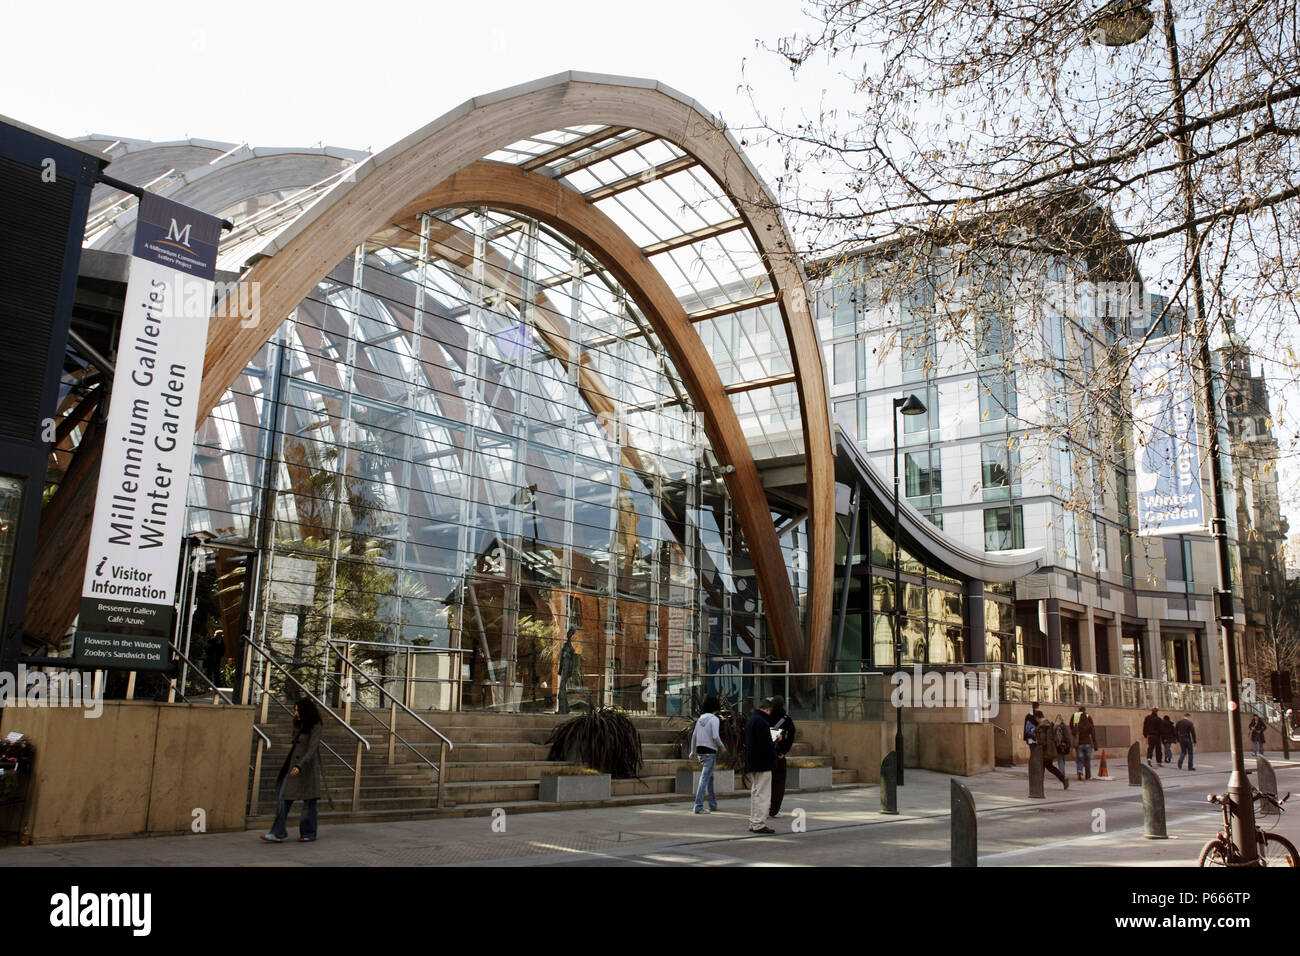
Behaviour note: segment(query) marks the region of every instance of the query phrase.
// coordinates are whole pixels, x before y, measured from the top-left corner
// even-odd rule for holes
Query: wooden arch
[[[741,521],[779,645],[795,668],[823,669],[828,654],[834,553],[834,477],[828,409],[820,350],[798,259],[772,198],[724,129],[690,100],[652,81],[566,73],[469,101],[359,166],[352,180],[340,184],[285,231],[240,281],[259,285],[260,314],[218,318],[211,323],[198,414],[202,421],[286,317],[355,246],[394,222],[405,221],[430,208],[430,197],[442,183],[504,146],[547,130],[595,124],[640,130],[667,140],[690,155],[711,174],[736,208],[761,256],[778,304],[789,345],[804,435],[810,526],[810,566],[806,638],[800,631],[783,559],[758,476],[712,362],[689,326],[681,306],[643,255],[618,229],[607,235],[590,213],[599,213],[573,190],[550,191],[556,207],[532,209],[529,214],[570,232],[576,227],[563,216],[584,217],[594,235],[582,243],[594,254],[620,253],[604,262],[631,291],[644,295],[648,313],[665,323],[683,322],[692,334],[675,336],[679,373],[696,378],[695,402],[715,410],[710,437],[737,471],[727,478],[732,497],[752,514]],[[42,524],[26,630],[48,640],[59,640],[76,613],[80,578],[64,572],[85,562],[100,447],[81,448],[85,466],[72,470]],[[739,443],[717,424],[728,414]],[[521,194],[518,201],[544,207],[545,202]]]

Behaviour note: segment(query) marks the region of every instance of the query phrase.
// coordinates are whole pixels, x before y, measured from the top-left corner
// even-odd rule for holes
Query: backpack
[[[1064,755],[1069,752],[1070,748],[1066,736],[1066,729],[1063,722],[1054,725],[1053,731],[1055,743],[1058,754]]]

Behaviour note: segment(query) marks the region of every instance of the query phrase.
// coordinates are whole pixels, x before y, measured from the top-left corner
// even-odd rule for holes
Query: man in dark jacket
[[[772,792],[769,816],[775,818],[779,817],[785,791],[787,764],[786,758],[794,743],[796,732],[794,722],[786,712],[784,698],[777,696],[772,699],[772,706],[770,717],[772,731],[779,735],[774,742],[776,761],[772,778]]]
[[[1091,779],[1091,755],[1097,743],[1094,723],[1085,706],[1080,705],[1076,714],[1075,733],[1076,769],[1078,780]]]
[[[1157,708],[1153,708],[1152,712],[1144,719],[1142,733],[1147,743],[1146,761],[1148,766],[1152,766],[1152,756],[1154,755],[1157,763],[1162,763],[1162,752],[1161,743],[1162,723],[1159,717]]]
[[[1187,768],[1189,771],[1194,770],[1194,746],[1197,741],[1194,725],[1190,719],[1190,714],[1186,713],[1175,725],[1175,729],[1180,748],[1178,763],[1179,768],[1182,769],[1182,764],[1185,756],[1188,764]]]
[[[764,700],[757,709],[750,714],[745,729],[746,767],[750,780],[751,808],[749,830],[756,833],[775,833],[773,829],[766,825],[766,818],[771,805],[772,774],[777,761],[772,735],[770,716],[772,709],[772,699]]]

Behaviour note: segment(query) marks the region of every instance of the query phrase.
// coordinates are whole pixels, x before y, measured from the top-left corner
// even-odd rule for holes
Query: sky
[[[789,92],[788,72],[775,56],[755,52],[757,35],[775,39],[803,21],[797,0],[609,2],[553,2],[408,3],[253,3],[237,0],[218,4],[120,3],[108,8],[76,1],[57,17],[35,4],[11,5],[6,11],[7,52],[0,64],[0,112],[67,137],[96,132],[160,140],[194,137],[269,146],[332,145],[377,151],[474,96],[568,70],[654,78],[690,96],[727,121],[747,108],[738,88],[743,60],[763,60],[774,87]]]
[[[816,111],[829,84],[825,73],[807,66],[795,80],[781,58],[756,47],[812,26],[797,0],[658,0],[652,3],[492,0],[488,2],[278,3],[241,0],[210,4],[120,2],[109,7],[76,0],[53,10],[36,4],[10,4],[5,11],[7,49],[0,63],[0,113],[68,138],[94,133],[161,141],[191,137],[261,146],[335,146],[378,151],[474,96],[568,70],[654,78],[691,97],[734,129],[768,182],[780,171],[780,155],[749,132],[756,109],[742,85],[753,88],[758,110],[790,127],[807,111]],[[1300,472],[1293,461],[1283,460],[1281,492],[1294,526],[1300,527]],[[1282,432],[1295,432],[1294,423],[1283,422]]]

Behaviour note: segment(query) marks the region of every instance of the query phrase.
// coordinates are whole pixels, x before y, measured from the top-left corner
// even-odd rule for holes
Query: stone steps
[[[319,815],[322,825],[336,825],[348,823],[365,823],[490,816],[497,808],[509,814],[544,812],[653,804],[678,803],[688,805],[693,801],[693,795],[669,793],[642,793],[611,796],[611,800],[557,804],[543,803],[535,799],[515,801],[494,801],[472,804],[459,804],[440,809],[432,806],[410,806],[385,809],[364,808],[356,812],[343,809],[347,801],[336,801],[336,809],[331,810],[323,802]],[[246,829],[266,831],[273,820],[273,813],[260,813],[247,818]],[[857,789],[863,786],[854,779],[841,781],[841,774],[856,777],[856,772],[836,770],[833,789]],[[291,837],[297,818],[296,805],[289,821]],[[799,794],[800,790],[788,790],[786,795]],[[743,796],[746,791],[736,791]]]
[[[370,750],[363,752],[359,811],[351,812],[352,774],[329,754],[325,758],[325,774],[336,807],[321,802],[321,816],[334,822],[355,822],[489,813],[496,807],[563,809],[601,804],[542,803],[538,798],[540,777],[549,770],[572,765],[548,761],[547,739],[555,726],[567,718],[555,715],[466,713],[430,715],[430,722],[456,744],[448,752],[443,787],[444,809],[437,808],[438,784],[436,772],[399,741],[394,749],[394,764],[387,763],[388,733],[367,715],[353,712],[355,727],[370,744]],[[612,781],[612,803],[678,800],[674,792],[677,771],[698,769],[695,759],[682,757],[682,729],[688,724],[680,719],[633,717],[642,741],[643,766],[640,778]],[[257,816],[250,817],[249,826],[261,826],[276,797],[275,778],[291,740],[292,725],[283,713],[261,725],[274,742],[271,753],[265,756]],[[437,762],[441,740],[411,718],[399,714],[398,732],[422,754]],[[356,739],[337,724],[326,724],[323,740],[350,764],[355,758]],[[811,745],[801,741],[791,751],[793,757],[814,757]],[[847,771],[834,771],[836,785],[851,785],[857,775]],[[819,758],[827,767],[833,763],[829,757]]]

